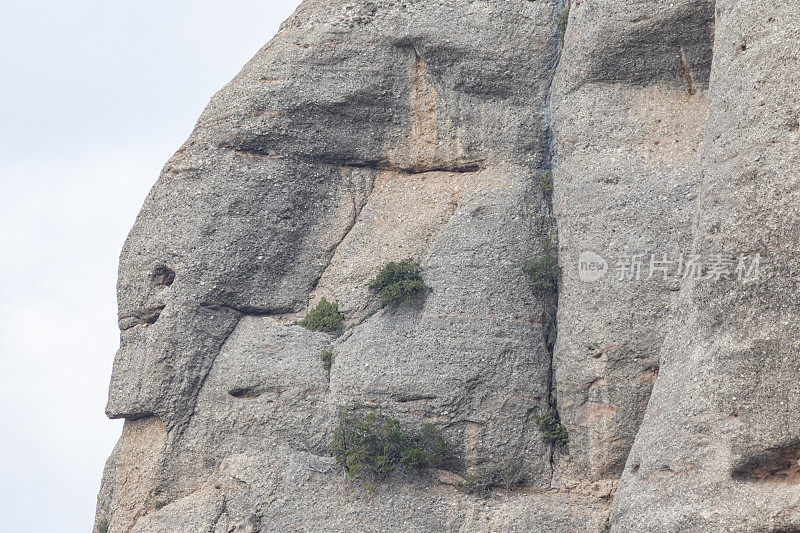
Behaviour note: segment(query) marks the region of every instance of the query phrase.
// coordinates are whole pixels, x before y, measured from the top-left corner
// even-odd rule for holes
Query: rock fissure
[[[227,498],[224,492],[221,492],[221,502],[220,507],[216,515],[211,522],[207,531],[207,533],[214,533],[217,531],[217,527],[220,521],[226,512],[227,506]]]
[[[564,37],[559,23],[554,19],[553,53],[550,62],[547,86],[547,97],[543,104],[544,108],[546,158],[539,172],[546,173],[552,178],[557,162],[557,153],[554,135],[554,122],[553,101],[554,83],[564,43]],[[543,333],[549,356],[547,398],[547,405],[558,413],[557,395],[554,362],[555,354],[554,349],[558,332],[558,324],[557,320],[560,279],[556,283],[552,294],[544,298],[543,325]],[[545,253],[554,253],[556,264],[560,264],[558,250],[558,228],[553,210],[552,196],[555,183],[551,182],[551,191],[543,190],[545,196],[548,210],[545,219],[546,228],[544,232],[546,236]],[[554,11],[556,17],[569,16],[571,0],[558,0]],[[556,444],[552,443],[549,448],[550,487],[554,485],[556,455],[555,454]],[[568,19],[561,24],[568,28]]]
[[[395,173],[413,175],[439,172],[456,174],[480,172],[484,169],[485,161],[476,161],[474,162],[455,163],[449,164],[419,165],[404,167],[399,166],[386,162],[361,162],[341,163],[340,166],[350,168],[363,168],[375,170],[395,172]]]
[[[235,147],[231,145],[223,145],[219,148],[244,156],[278,160],[287,160],[291,159],[310,164],[327,165],[340,168],[347,168],[394,172],[400,174],[413,175],[440,172],[457,174],[479,172],[485,168],[485,160],[479,159],[472,161],[438,162],[420,162],[410,165],[402,165],[387,159],[365,160],[346,160],[333,158],[322,155],[312,155],[296,154],[290,157],[259,147]]]
[[[176,423],[171,424],[168,428],[171,434],[174,428],[174,435],[171,437],[176,441],[182,438],[191,421],[192,417],[196,414],[200,393],[213,369],[216,361],[228,341],[243,317],[240,313],[236,320],[229,329],[223,340],[219,344],[218,348],[206,366],[203,373],[198,382],[196,387],[192,392],[192,404],[185,418]]]
[[[138,326],[149,326],[155,324],[167,305],[158,305],[141,311],[137,313],[127,315],[120,318],[120,330],[123,332]]]
[[[341,237],[332,245],[327,253],[326,265],[321,271],[319,275],[313,283],[309,292],[309,300],[328,270],[331,266],[337,252],[356,226],[363,210],[369,201],[371,195],[374,188],[374,179],[368,186],[366,191],[360,202],[357,200],[355,191],[351,191],[351,195],[352,215],[349,223],[342,233]]]

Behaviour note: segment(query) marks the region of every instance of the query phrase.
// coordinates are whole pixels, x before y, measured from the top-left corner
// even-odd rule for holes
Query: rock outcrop
[[[800,531],[800,447],[797,320],[798,181],[798,69],[800,6],[775,0],[632,0],[425,0],[305,1],[279,32],[209,104],[185,146],[168,162],[148,197],[122,252],[118,285],[121,346],[116,356],[106,413],[125,420],[123,435],[107,464],[98,500],[95,532],[252,531]],[[341,407],[393,417],[407,428],[433,423],[447,442],[447,463],[417,474],[398,470],[372,492],[347,475],[330,448]],[[382,306],[367,284],[384,263],[417,257],[430,292],[420,306]],[[482,498],[456,490],[471,474],[512,464],[517,485]],[[321,298],[337,302],[346,322],[342,334],[315,333],[296,324]],[[556,254],[562,271],[556,291],[533,288],[526,267],[531,259]],[[691,257],[748,256],[747,276],[690,271]],[[565,446],[544,439],[536,417],[554,408],[570,438]],[[587,279],[586,257],[596,258],[600,269]],[[319,358],[327,349],[336,355],[329,370]]]

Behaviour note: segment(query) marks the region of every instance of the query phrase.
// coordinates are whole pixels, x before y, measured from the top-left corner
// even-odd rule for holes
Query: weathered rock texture
[[[685,282],[677,306],[678,316],[661,349],[661,371],[624,472],[612,519],[619,531],[671,532],[700,530],[789,532],[800,531],[800,410],[800,341],[797,302],[800,267],[797,258],[800,220],[798,126],[800,87],[797,83],[800,48],[800,4],[782,2],[717,0],[716,36],[702,155],[702,168],[692,245],[695,251],[711,254],[732,250],[764,256],[764,271],[757,282]]]
[[[595,283],[581,283],[576,267],[582,251],[596,251],[614,265],[616,257],[640,253],[648,263],[650,254],[675,256],[689,248],[692,216],[701,172],[701,143],[706,111],[714,22],[713,6],[705,1],[664,2],[579,2],[571,9],[568,38],[557,77],[555,108],[556,155],[555,213],[559,229],[561,263],[565,266],[559,310],[559,332],[554,361],[559,411],[570,429],[571,447],[558,463],[560,481],[569,485],[578,480],[618,480],[641,421],[650,391],[659,372],[659,351],[667,333],[679,283],[674,279],[623,282],[612,274]]]
[[[122,437],[107,464],[98,501],[96,532],[237,531],[800,531],[800,397],[796,299],[798,275],[798,69],[800,6],[775,0],[632,0],[425,0],[305,1],[279,32],[209,104],[187,143],[165,166],[124,246],[119,271],[120,348],[116,357],[106,413],[126,420]],[[397,472],[372,495],[347,476],[331,455],[331,439],[341,406],[390,415],[412,428],[430,422],[442,431],[450,450],[447,468],[416,475]],[[587,250],[614,259],[635,254],[761,254],[765,270],[757,281],[682,280],[679,276],[619,280],[614,272],[591,284],[579,278],[578,259]],[[430,293],[421,307],[382,307],[366,285],[382,264],[410,256],[419,258]],[[461,475],[516,459],[524,484],[482,499],[455,490]],[[548,243],[555,243],[562,271],[557,295],[532,291],[524,267]],[[310,332],[296,323],[322,297],[339,302],[348,326],[340,336]],[[554,447],[543,440],[534,418],[554,405],[571,437],[567,446]],[[319,359],[326,348],[337,354],[329,373]],[[555,176],[552,194],[539,183],[548,170]],[[570,8],[563,43],[556,20]]]

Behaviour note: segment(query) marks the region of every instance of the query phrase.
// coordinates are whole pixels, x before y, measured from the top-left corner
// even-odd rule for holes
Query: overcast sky
[[[118,254],[144,198],[166,160],[183,142],[206,103],[274,33],[300,2],[296,0],[194,0],[111,2],[107,0],[5,2],[0,19],[0,254],[0,515],[4,532],[90,532],[103,465],[121,432],[121,422],[107,420],[104,415],[108,382],[119,336],[116,320],[115,284]]]

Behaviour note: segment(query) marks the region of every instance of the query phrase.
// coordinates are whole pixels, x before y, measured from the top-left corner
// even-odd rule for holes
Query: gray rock
[[[797,104],[800,90],[792,78],[797,70],[800,6],[793,3],[721,0],[717,2],[717,26],[707,122],[703,150],[703,171],[693,234],[693,251],[701,254],[762,255],[762,272],[752,281],[687,281],[682,287],[675,325],[667,336],[661,354],[661,371],[615,499],[614,528],[618,531],[788,531],[799,530],[797,479],[800,444],[798,368],[798,313],[795,298],[798,276],[797,248],[798,202]]]
[[[691,225],[701,166],[701,143],[706,111],[713,11],[708,2],[682,1],[667,6],[657,2],[578,2],[571,10],[566,43],[556,78],[554,104],[556,155],[554,209],[559,231],[559,258],[564,270],[558,316],[559,332],[554,364],[559,413],[570,434],[569,456],[559,457],[557,481],[565,486],[619,478],[642,418],[654,382],[659,372],[659,353],[669,326],[680,281],[656,276],[649,280],[650,256],[674,258],[689,251]],[[579,276],[579,260],[583,252],[596,252],[607,261],[608,272],[600,280],[585,282]],[[616,270],[626,257],[638,256],[643,266],[639,279],[625,279],[630,272]],[[689,84],[682,71],[687,68]]]
[[[122,437],[106,465],[94,531],[150,533],[172,531],[643,531],[800,531],[796,485],[800,479],[798,405],[797,237],[798,47],[800,7],[775,0],[572,1],[563,47],[556,22],[563,3],[555,0],[378,0],[358,2],[306,0],[280,31],[210,103],[184,147],[166,164],[126,242],[119,266],[119,318],[122,335],[110,387],[108,415],[126,419]],[[448,446],[447,464],[417,472],[398,469],[370,493],[332,457],[331,444],[340,407],[392,416],[411,431],[429,422],[442,431]],[[648,278],[649,256],[682,254],[762,254],[763,271],[757,282]],[[410,257],[420,260],[430,292],[419,307],[382,306],[368,282],[386,262]],[[456,490],[469,474],[516,460],[523,483],[512,491],[497,487],[486,500]],[[524,265],[554,241],[562,271],[557,295],[532,291]],[[340,335],[312,332],[296,324],[322,297],[339,302],[346,324]],[[545,443],[534,417],[554,404],[570,436],[566,447]],[[589,283],[578,265],[585,251],[607,260],[607,275]],[[618,260],[641,254],[640,279],[618,279]],[[539,179],[548,170],[555,172],[552,195]],[[336,354],[329,372],[320,359],[325,349]]]
[[[351,529],[365,520],[366,510],[346,512],[347,501],[365,497],[353,483],[328,498],[323,486],[343,483],[342,470],[327,457],[339,406],[391,415],[412,429],[430,421],[442,429],[451,449],[451,469],[461,474],[518,458],[522,476],[534,492],[512,497],[550,517],[549,506],[563,506],[559,523],[584,522],[595,506],[602,511],[588,521],[601,528],[609,502],[596,494],[557,496],[539,493],[550,486],[552,452],[533,421],[549,405],[551,368],[544,323],[550,303],[531,291],[523,267],[553,231],[548,199],[533,176],[549,164],[549,122],[546,102],[556,56],[555,6],[548,2],[431,2],[305,3],[272,41],[210,103],[189,140],[168,164],[149,197],[122,253],[119,284],[122,345],[116,359],[108,410],[110,417],[163,420],[167,433],[158,449],[157,476],[130,501],[104,496],[101,512],[116,518],[119,507],[133,507],[136,526],[144,531],[166,529],[193,506],[205,506],[195,519],[205,521],[221,490],[226,506],[223,515],[270,530],[296,519],[326,530]],[[368,505],[377,509],[376,528],[440,529],[449,522],[464,530],[482,530],[497,520],[523,524],[531,519],[498,502],[474,524],[472,507],[485,507],[480,501],[424,480],[399,480],[398,497],[390,490]],[[431,293],[421,308],[378,308],[376,295],[365,287],[383,263],[409,256],[420,258]],[[307,331],[293,324],[321,297],[340,301],[350,327],[340,339]],[[299,460],[321,464],[313,483],[285,478]],[[127,471],[112,460],[105,484],[126,485]],[[318,356],[330,345],[337,355],[329,377]],[[298,515],[316,497],[325,513]],[[211,491],[188,505],[183,502],[198,491]],[[230,492],[243,484],[244,497]]]

